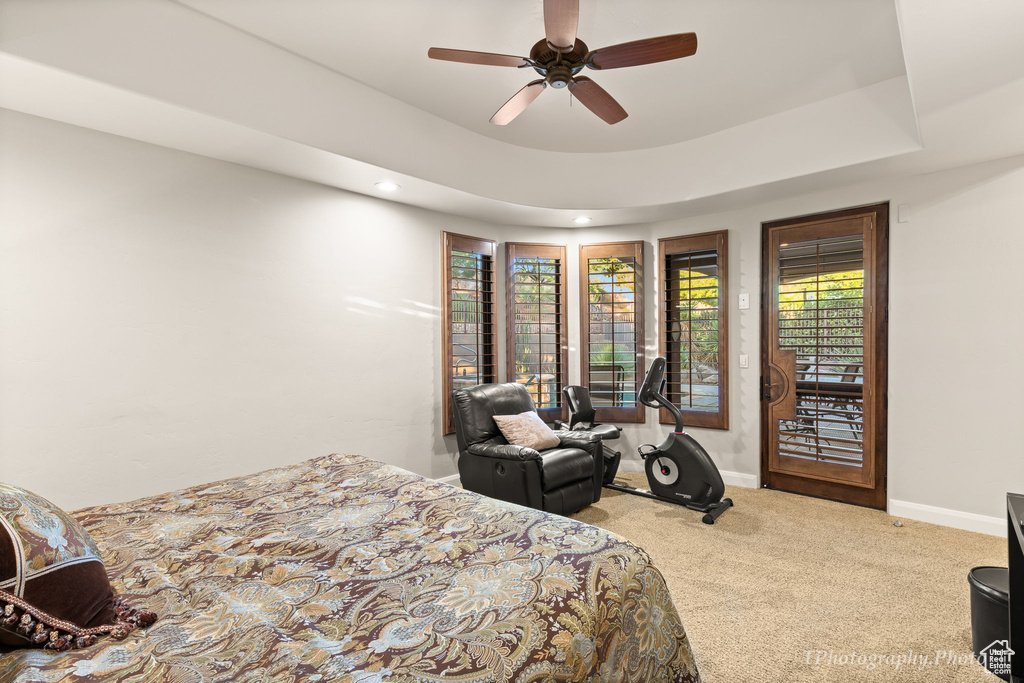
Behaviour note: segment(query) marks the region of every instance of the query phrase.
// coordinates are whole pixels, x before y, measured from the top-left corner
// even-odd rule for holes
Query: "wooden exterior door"
[[[761,357],[762,484],[767,487],[877,508],[886,506],[885,476],[886,468],[887,302],[888,204],[882,204],[762,224],[762,348]]]

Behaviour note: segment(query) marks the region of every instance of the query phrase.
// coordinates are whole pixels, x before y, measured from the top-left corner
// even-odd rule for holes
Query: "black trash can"
[[[990,671],[1006,681],[1010,681],[1010,675],[1006,665],[1008,663],[1001,651],[1008,648],[1009,630],[1009,573],[1006,567],[983,566],[972,569],[969,574],[973,655]]]

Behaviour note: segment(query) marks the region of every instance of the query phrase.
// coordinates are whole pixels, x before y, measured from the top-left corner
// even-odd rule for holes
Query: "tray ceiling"
[[[610,71],[585,71],[620,102],[631,116],[613,127],[597,120],[565,91],[547,90],[523,115],[506,128],[487,123],[489,118],[516,90],[537,77],[532,70],[445,63],[425,58],[431,46],[525,55],[544,32],[541,0],[503,2],[395,0],[304,1],[283,3],[278,0],[178,0],[192,8],[471,131],[518,146],[565,152],[621,151],[655,147],[686,141],[906,74],[893,0],[762,1],[752,0],[662,0],[638,2],[615,0],[582,0],[578,35],[592,48],[671,33],[696,32],[699,43],[697,55],[677,61]]]
[[[991,0],[964,13],[958,0],[636,0],[581,0],[580,36],[592,48],[669,33],[696,31],[698,54],[683,60],[588,74],[615,96],[631,116],[610,127],[562,92],[549,90],[508,127],[493,126],[487,118],[533,76],[529,71],[428,60],[429,46],[525,54],[542,34],[542,0],[388,0],[47,0],[0,0],[0,106],[368,194],[385,176],[403,185],[393,200],[499,222],[562,226],[581,210],[593,215],[595,225],[656,220],[888,173],[914,172],[1024,152],[1024,46],[1022,5],[1014,0]]]

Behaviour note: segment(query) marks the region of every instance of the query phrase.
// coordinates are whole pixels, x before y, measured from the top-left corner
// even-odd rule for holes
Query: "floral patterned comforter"
[[[644,551],[593,526],[483,497],[361,456],[331,455],[295,465],[126,503],[87,509],[75,514],[99,544],[116,592],[128,596],[132,604],[159,613],[158,622],[120,642],[104,639],[88,649],[63,653],[29,650],[0,653],[0,681],[59,681],[78,676],[107,681],[341,681],[347,683],[459,681],[463,683],[577,681],[699,681],[690,646],[663,579]]]

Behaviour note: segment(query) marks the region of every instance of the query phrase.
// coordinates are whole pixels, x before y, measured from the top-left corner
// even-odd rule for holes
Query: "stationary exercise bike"
[[[664,396],[666,360],[659,356],[653,362],[639,391],[638,400],[650,407],[667,409],[675,418],[675,429],[658,447],[646,443],[637,450],[644,461],[650,491],[615,483],[604,484],[606,488],[676,504],[705,513],[701,521],[710,525],[733,504],[731,499],[723,498],[725,487],[718,468],[703,447],[684,431],[683,419],[680,410]]]

